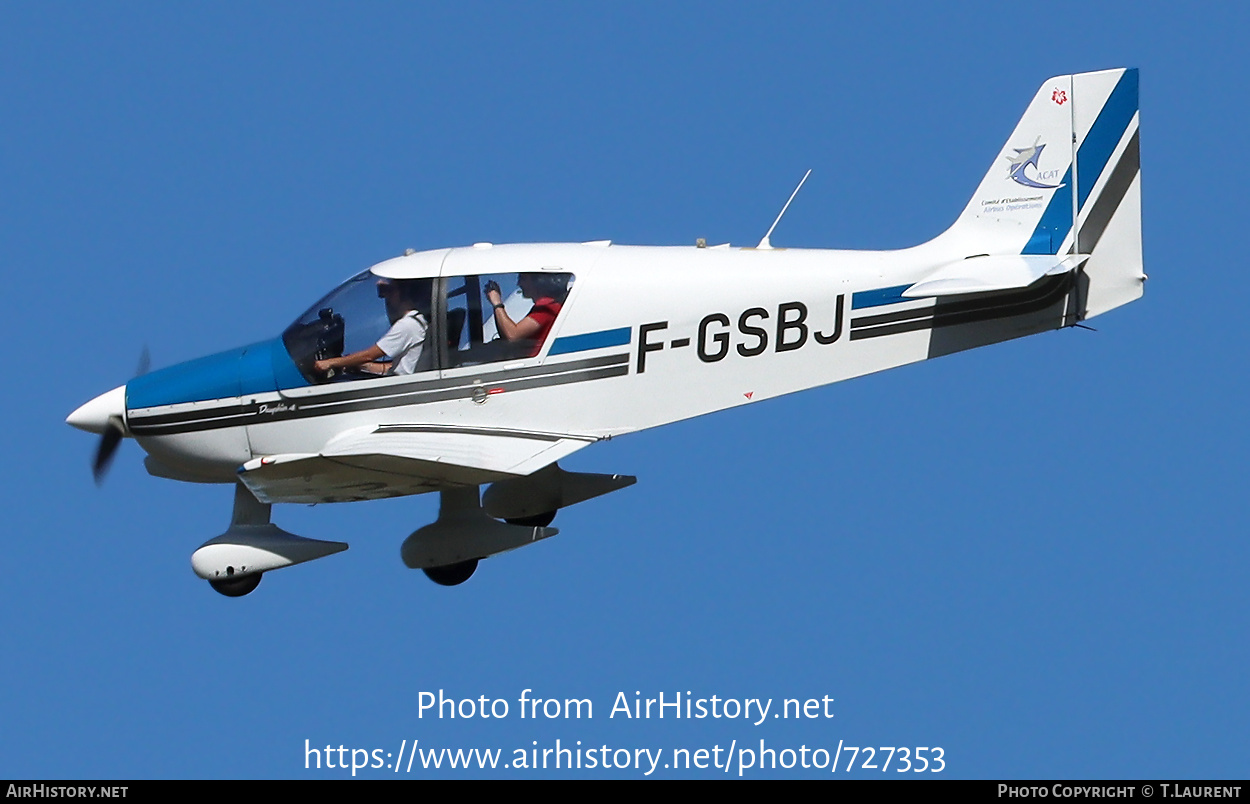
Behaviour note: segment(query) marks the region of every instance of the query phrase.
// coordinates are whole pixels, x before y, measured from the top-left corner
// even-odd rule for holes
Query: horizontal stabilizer
[[[922,280],[912,285],[900,295],[905,298],[927,298],[1025,288],[1045,276],[1067,273],[1088,259],[1090,255],[1026,255],[977,256],[944,265]]]

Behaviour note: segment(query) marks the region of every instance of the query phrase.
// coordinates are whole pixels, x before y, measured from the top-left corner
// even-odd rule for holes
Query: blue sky
[[[876,4],[849,10],[826,4],[154,4],[7,3],[0,10],[0,255],[8,288],[4,338],[16,356],[4,397],[8,569],[1,593],[0,777],[344,777],[345,771],[306,771],[304,746],[500,748],[591,746],[707,749],[764,742],[770,747],[942,746],[951,777],[1244,777],[1248,705],[1243,326],[1244,131],[1245,11],[1239,6],[1060,3],[1036,6]],[[128,379],[146,343],[157,367],[272,336],[339,280],[404,249],[524,240],[755,244],[805,169],[814,174],[771,239],[775,245],[872,249],[908,246],[938,234],[956,217],[1040,83],[1052,75],[1120,66],[1140,67],[1146,298],[1077,330],[1049,333],[618,439],[569,458],[571,470],[637,474],[636,487],[561,512],[559,537],[485,562],[468,585],[444,590],[399,562],[399,543],[436,514],[434,497],[274,511],[277,524],[303,535],[351,542],[349,552],[268,577],[254,596],[226,601],[190,573],[189,553],[228,524],[229,490],[149,478],[129,442],[100,490],[90,480],[93,439],[62,424],[76,405]],[[607,717],[617,692],[745,699],[834,698],[833,719],[628,721]],[[418,694],[441,689],[456,698],[507,698],[514,715],[494,721],[418,718]],[[592,720],[520,720],[515,702],[524,689],[540,697],[592,699]],[[576,773],[635,777],[634,769]]]

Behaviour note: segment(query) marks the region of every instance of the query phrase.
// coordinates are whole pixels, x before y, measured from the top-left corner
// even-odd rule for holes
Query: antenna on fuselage
[[[803,178],[799,183],[766,233],[756,248],[762,250],[769,250],[773,248],[769,239],[776,226],[784,215],[793,200],[811,173],[811,169],[808,169]]]

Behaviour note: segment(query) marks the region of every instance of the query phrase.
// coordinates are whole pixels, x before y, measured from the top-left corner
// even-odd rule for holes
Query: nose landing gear
[[[225,533],[207,542],[195,551],[191,560],[193,571],[219,593],[229,597],[240,597],[255,591],[264,572],[309,561],[346,550],[348,544],[303,538],[282,530],[270,522],[271,505],[260,502],[243,484],[236,484],[230,528]]]
[[[217,579],[210,579],[208,582],[211,588],[223,595],[229,597],[242,597],[254,591],[260,583],[263,573],[254,573],[235,578]]]

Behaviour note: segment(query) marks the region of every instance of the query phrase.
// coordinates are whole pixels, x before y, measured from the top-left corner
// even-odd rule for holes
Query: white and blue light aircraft
[[[446,586],[466,581],[481,559],[552,536],[556,510],[631,485],[634,477],[568,472],[557,461],[603,439],[1017,337],[1072,326],[1141,297],[1144,280],[1141,240],[1137,70],[1120,69],[1051,78],[1042,85],[957,221],[944,233],[918,247],[880,252],[773,248],[767,234],[757,246],[638,247],[602,242],[475,246],[406,253],[352,277],[310,308],[278,338],[147,373],[82,405],[67,423],[102,436],[96,463],[97,478],[124,436],[139,441],[149,474],[176,480],[234,485],[231,527],[193,553],[192,569],[222,594],[239,597],[255,589],[263,573],[342,551],[347,544],[301,538],[270,524],[273,503],[331,503],[439,492],[438,520],[413,532],[402,545],[402,561]],[[384,349],[406,317],[408,361]]]

